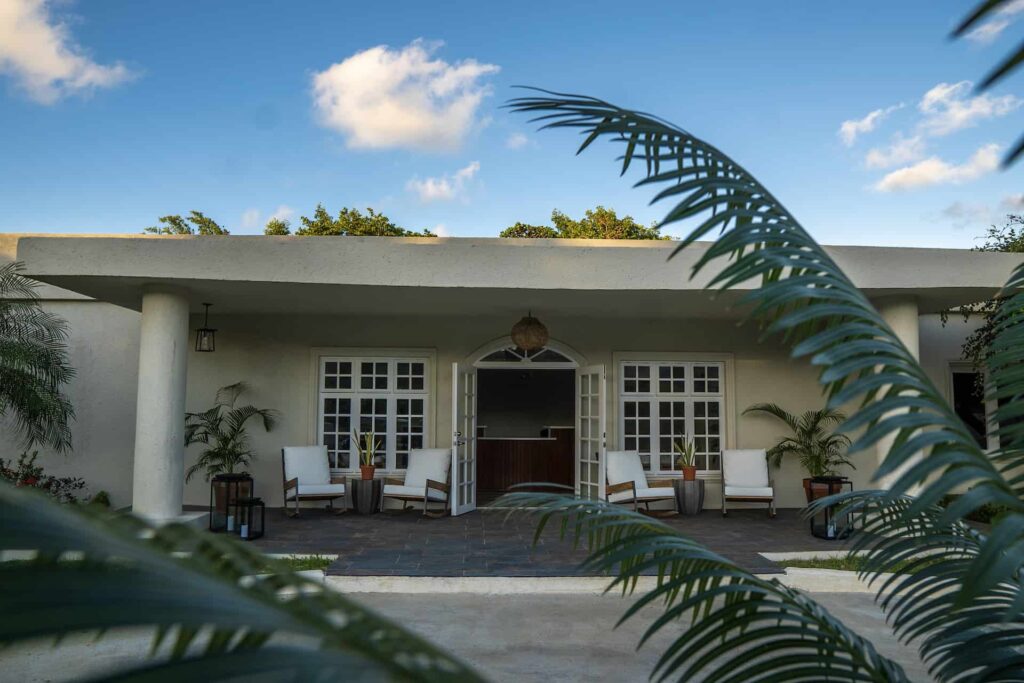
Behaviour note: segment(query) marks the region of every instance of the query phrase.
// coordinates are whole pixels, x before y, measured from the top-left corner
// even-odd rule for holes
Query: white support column
[[[893,330],[900,340],[916,359],[920,360],[919,327],[919,309],[915,297],[889,297],[877,300],[874,303],[880,314]],[[881,464],[895,441],[893,437],[887,437],[880,440],[876,445],[877,464]],[[896,472],[875,482],[878,487],[888,489],[898,478],[900,472]]]
[[[170,289],[151,289],[143,293],[138,381],[133,484],[133,512],[153,520],[168,520],[181,515],[184,483],[184,422],[187,356],[189,333],[189,306],[183,291]]]

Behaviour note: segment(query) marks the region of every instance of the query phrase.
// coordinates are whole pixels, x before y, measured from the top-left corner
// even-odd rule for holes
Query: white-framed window
[[[426,447],[429,439],[429,425],[431,360],[427,357],[366,357],[325,355],[318,358],[318,413],[317,432],[318,442],[327,446],[331,467],[338,470],[353,471],[358,469],[358,452],[352,438],[353,432],[367,433],[373,431],[380,448],[374,465],[387,471],[401,470],[407,468],[410,449]]]
[[[653,473],[674,473],[680,470],[673,444],[692,439],[696,448],[696,465],[699,470],[716,471],[720,469],[720,457],[725,441],[725,363],[716,361],[666,361],[627,360],[619,363],[619,441],[621,449],[638,451],[645,469]]]

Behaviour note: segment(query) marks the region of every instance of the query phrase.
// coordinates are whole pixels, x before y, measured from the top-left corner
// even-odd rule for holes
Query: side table
[[[346,492],[350,502],[350,509],[359,514],[373,514],[380,509],[383,479],[364,480],[360,478],[349,477],[347,481]]]
[[[680,514],[687,515],[697,515],[703,510],[705,491],[705,481],[701,479],[690,481],[678,479],[673,481],[677,509]]]

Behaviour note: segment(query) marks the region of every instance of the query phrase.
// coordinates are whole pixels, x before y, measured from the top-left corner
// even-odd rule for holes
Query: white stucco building
[[[652,475],[678,477],[670,442],[684,435],[697,438],[699,476],[717,481],[718,453],[725,447],[770,447],[785,431],[769,419],[741,415],[749,405],[770,400],[793,412],[819,408],[823,402],[814,371],[804,360],[793,360],[777,339],[761,340],[756,326],[741,323],[737,291],[712,297],[688,277],[701,245],[669,261],[671,242],[427,238],[66,236],[0,235],[0,259],[24,261],[27,274],[43,283],[44,306],[70,321],[72,362],[79,374],[68,389],[78,414],[72,455],[44,457],[48,470],[85,477],[91,491],[108,490],[114,502],[160,518],[208,501],[208,485],[198,477],[185,486],[182,473],[196,455],[183,449],[183,412],[209,408],[218,387],[244,380],[253,388],[246,401],[281,412],[279,426],[269,434],[252,425],[256,490],[271,506],[281,505],[281,446],[326,443],[336,473],[357,467],[346,436],[354,426],[387,435],[381,474],[402,470],[409,448],[458,444],[462,463],[490,456],[477,447],[488,441],[521,441],[551,436],[550,428],[572,429],[571,482],[582,490],[602,485],[602,448],[638,449]],[[953,400],[958,372],[970,373],[960,360],[960,345],[970,326],[955,316],[943,327],[938,312],[989,297],[1003,282],[1020,256],[952,250],[831,247],[833,257],[876,304],[910,349],[917,351],[933,382]],[[521,363],[509,349],[509,328],[529,310],[547,326],[552,340],[546,353]],[[791,461],[774,474],[780,506],[802,506],[801,471]],[[217,329],[215,353],[198,353],[193,349],[205,302],[212,304],[210,326]],[[478,477],[455,468],[460,512],[474,508]],[[868,486],[874,454],[860,454],[852,477],[857,487]],[[0,446],[0,457],[13,458],[19,450],[7,431]],[[717,486],[708,486],[707,506],[717,506]],[[487,477],[502,477],[491,463]]]

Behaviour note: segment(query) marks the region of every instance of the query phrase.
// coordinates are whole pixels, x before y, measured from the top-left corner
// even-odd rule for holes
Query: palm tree
[[[71,450],[71,434],[69,423],[74,419],[74,409],[62,389],[74,375],[67,353],[67,322],[60,317],[43,309],[36,293],[37,283],[23,276],[21,263],[14,262],[0,266],[0,416],[10,416],[27,449],[37,444],[50,447],[62,453]]]
[[[839,467],[844,465],[856,468],[844,455],[851,442],[845,434],[827,429],[839,425],[847,418],[841,411],[828,407],[813,411],[807,411],[799,416],[793,415],[774,403],[760,403],[747,408],[743,414],[762,413],[776,417],[790,428],[792,436],[785,437],[767,452],[771,463],[776,468],[780,466],[784,455],[794,455],[798,457],[801,465],[812,477],[822,477],[835,475]]]
[[[251,405],[235,407],[238,398],[249,389],[244,381],[219,388],[213,407],[203,412],[186,414],[185,447],[199,442],[211,446],[203,450],[196,462],[186,472],[186,482],[203,469],[207,480],[218,474],[235,472],[237,468],[243,468],[249,466],[253,454],[249,445],[246,423],[253,418],[261,418],[265,430],[269,432],[274,428],[277,412],[271,409],[261,409]]]
[[[885,439],[893,444],[874,476],[895,479],[889,490],[858,491],[818,500],[810,510],[832,504],[869,513],[853,544],[866,555],[864,575],[872,580],[902,564],[902,572],[879,587],[879,601],[899,639],[917,645],[933,677],[941,681],[1024,679],[1024,476],[1024,451],[1012,448],[1024,437],[1024,371],[1024,263],[1013,272],[1002,293],[1004,309],[991,350],[987,396],[998,407],[993,426],[1005,448],[985,454],[921,366],[863,294],[775,196],[738,163],[713,146],[664,120],[589,97],[541,91],[511,101],[512,110],[535,115],[545,128],[575,130],[583,136],[580,153],[602,137],[617,145],[622,175],[639,166],[638,186],[665,185],[653,199],[674,201],[661,226],[691,218],[696,224],[672,255],[701,239],[716,236],[694,265],[691,277],[716,264],[707,287],[717,291],[757,282],[741,299],[769,334],[781,334],[796,357],[808,358],[817,368],[831,408],[861,402],[844,426],[847,431],[862,430],[849,452],[861,451]],[[619,573],[612,585],[632,592],[641,573],[654,573],[658,585],[625,614],[628,619],[642,606],[660,600],[667,610],[648,630],[647,637],[689,614],[693,623],[686,629],[673,628],[674,640],[657,666],[658,679],[819,681],[906,680],[903,671],[809,598],[771,580],[761,580],[664,526],[606,503],[539,494],[513,494],[503,503],[560,523],[563,534],[591,548],[588,566]],[[989,504],[1006,506],[987,534],[964,523],[969,513]],[[938,504],[945,496],[967,490],[945,509]]]

